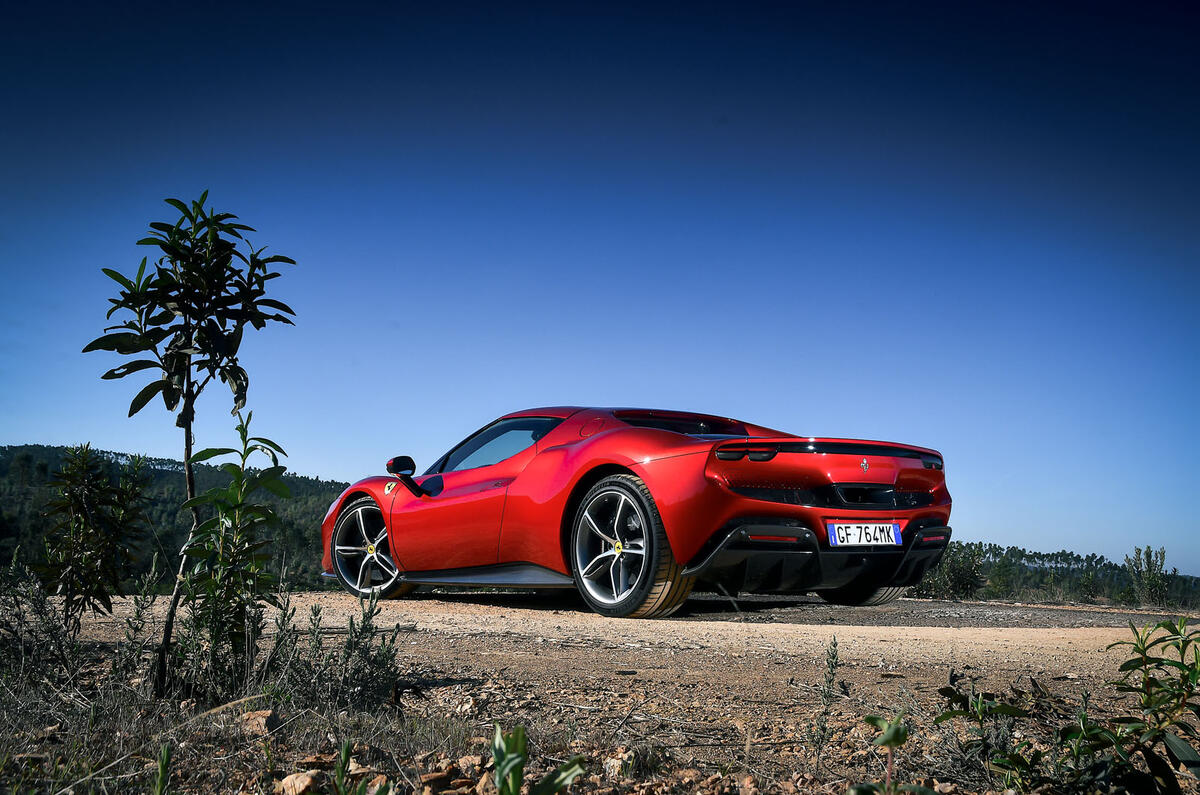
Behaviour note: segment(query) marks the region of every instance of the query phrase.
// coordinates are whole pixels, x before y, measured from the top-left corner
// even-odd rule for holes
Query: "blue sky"
[[[130,271],[147,251],[134,245],[150,221],[174,219],[163,198],[209,196],[259,230],[253,241],[297,259],[275,292],[298,310],[297,326],[251,335],[243,348],[257,430],[284,443],[296,472],[346,480],[378,471],[391,454],[412,454],[421,466],[493,416],[522,407],[560,403],[685,408],[725,414],[801,433],[910,441],[944,451],[958,538],[1120,557],[1136,543],[1167,546],[1169,564],[1200,575],[1191,467],[1195,458],[1200,230],[1197,17],[1184,5],[1058,5],[1054,11],[1008,4],[688,5],[686,9],[600,4],[386,6],[299,4],[242,9],[214,6],[202,21],[150,4],[16,12],[1,31],[0,131],[0,443],[77,443],[178,458],[181,439],[160,405],[124,419],[138,381],[100,382],[112,359],[78,352],[102,328],[110,286],[100,267]],[[211,387],[200,407],[199,445],[222,444],[233,436],[228,394]]]

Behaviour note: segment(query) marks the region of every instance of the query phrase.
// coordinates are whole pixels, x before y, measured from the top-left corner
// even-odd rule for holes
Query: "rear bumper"
[[[684,572],[712,585],[718,585],[730,592],[775,593],[798,593],[844,586],[853,581],[867,581],[882,587],[902,587],[916,584],[942,558],[953,531],[936,520],[912,521],[905,529],[902,546],[861,548],[845,550],[830,547],[808,528],[794,523],[784,524],[768,519],[741,522],[716,535],[712,543]]]

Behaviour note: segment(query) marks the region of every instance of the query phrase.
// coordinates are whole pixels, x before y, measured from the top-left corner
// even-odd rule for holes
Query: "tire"
[[[680,608],[692,590],[696,578],[684,576],[671,551],[660,516],[648,489],[638,477],[623,474],[605,477],[586,492],[573,518],[569,550],[571,569],[579,593],[595,612],[612,617],[666,618]]]
[[[869,587],[857,586],[852,584],[841,588],[818,591],[817,594],[825,601],[831,604],[847,606],[878,606],[888,604],[896,601],[905,593],[906,587]]]
[[[416,585],[403,582],[400,577],[401,572],[392,555],[382,512],[372,497],[364,496],[346,505],[339,516],[331,536],[329,550],[335,574],[346,591],[360,598],[367,598],[373,593],[384,599],[402,597],[416,590]]]

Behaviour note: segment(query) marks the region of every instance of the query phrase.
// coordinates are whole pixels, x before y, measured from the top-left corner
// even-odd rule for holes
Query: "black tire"
[[[817,594],[825,601],[831,604],[846,606],[878,606],[891,603],[899,599],[907,589],[903,587],[865,587],[852,584],[841,588],[818,591]]]
[[[378,504],[370,496],[364,496],[346,505],[339,516],[330,538],[330,553],[334,571],[343,588],[355,597],[366,598],[373,592],[381,599],[399,598],[412,593],[418,586],[401,581],[399,567],[394,561],[386,535],[386,524]],[[358,544],[360,533],[363,546],[363,554],[339,552],[338,547],[347,548],[351,541]],[[396,572],[396,576],[390,576],[383,566],[383,560],[390,561]],[[375,580],[375,568],[379,568],[379,580]],[[359,580],[351,578],[357,568]],[[370,558],[368,562],[358,565],[365,558]]]
[[[692,590],[696,578],[682,575],[682,568],[674,558],[653,498],[644,483],[634,475],[607,476],[590,488],[581,501],[572,522],[569,555],[572,573],[578,590],[585,601],[595,612],[612,617],[659,618],[669,616],[681,607]],[[637,510],[623,516],[624,506],[619,502],[613,522],[613,529],[620,523],[625,531],[642,534],[625,548],[615,544],[589,560],[593,565],[603,556],[612,556],[617,562],[634,559],[637,549],[641,552],[640,568],[627,589],[617,594],[616,579],[612,580],[614,601],[606,601],[593,595],[597,583],[585,584],[583,574],[584,567],[591,568],[586,549],[597,544],[604,546],[606,542],[593,538],[585,513],[603,500],[620,499],[622,494]],[[619,531],[614,531],[614,538],[620,539]]]

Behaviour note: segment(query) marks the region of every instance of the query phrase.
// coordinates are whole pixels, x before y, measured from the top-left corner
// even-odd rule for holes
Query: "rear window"
[[[615,416],[622,421],[636,427],[658,429],[692,436],[715,437],[746,437],[748,433],[744,425],[740,422],[705,416],[675,416],[650,413],[616,412]]]

